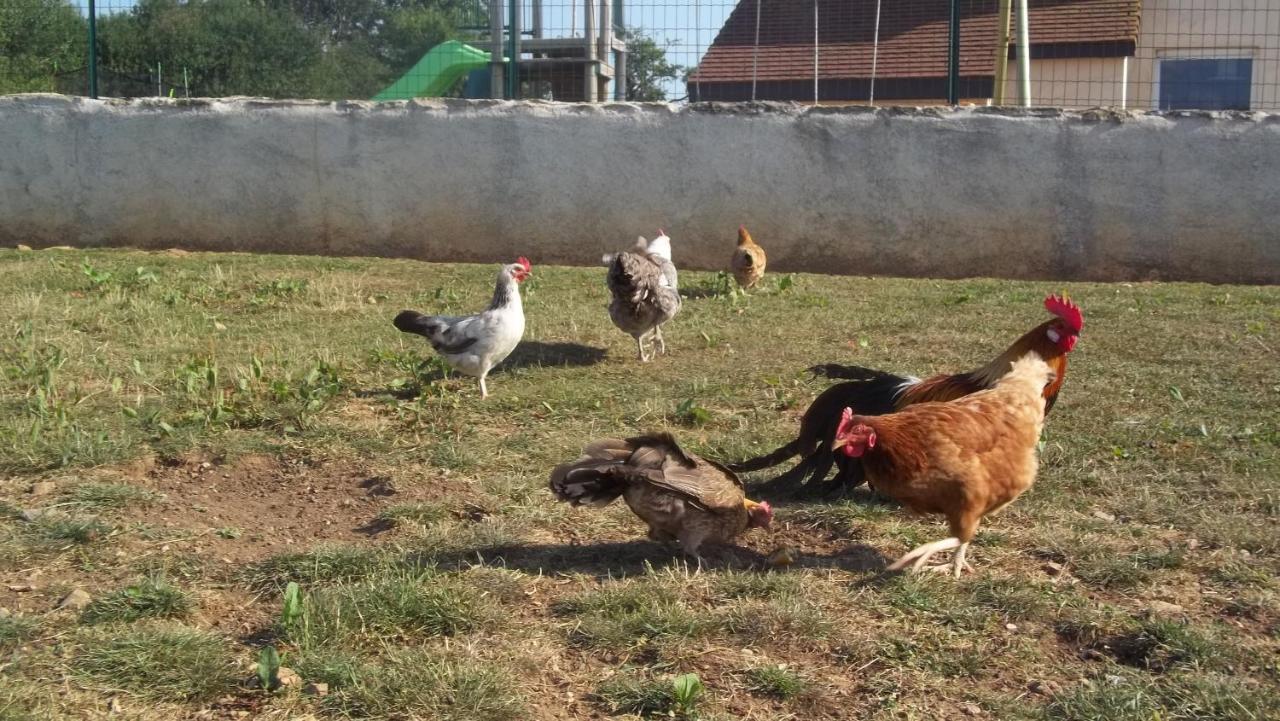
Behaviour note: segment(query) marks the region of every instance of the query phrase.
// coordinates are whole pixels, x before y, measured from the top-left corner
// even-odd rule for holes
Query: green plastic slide
[[[439,44],[430,50],[398,80],[374,97],[374,101],[385,101],[440,96],[451,88],[459,78],[473,70],[487,67],[490,57],[489,53],[455,40],[451,40]]]

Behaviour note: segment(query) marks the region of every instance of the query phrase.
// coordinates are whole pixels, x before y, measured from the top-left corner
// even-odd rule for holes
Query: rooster
[[[753,241],[752,237],[744,226],[740,226],[738,232],[738,243],[731,259],[731,269],[735,279],[740,286],[745,289],[751,288],[763,277],[766,266],[766,255],[764,249]]]
[[[1049,295],[1043,305],[1054,317],[1024,334],[999,356],[977,370],[955,375],[936,375],[923,380],[855,366],[819,365],[809,369],[817,374],[851,381],[831,386],[814,400],[802,418],[799,434],[795,440],[766,455],[730,465],[735,471],[744,472],[770,467],[797,455],[803,456],[799,464],[764,487],[766,493],[794,490],[798,483],[822,483],[834,463],[840,470],[828,488],[834,490],[859,485],[862,481],[862,467],[855,459],[832,453],[829,446],[840,420],[842,408],[851,407],[860,415],[877,415],[893,412],[921,402],[953,400],[990,387],[1009,370],[1013,361],[1031,351],[1051,365],[1055,380],[1043,389],[1045,413],[1053,407],[1065,378],[1068,355],[1075,346],[1083,326],[1083,316],[1079,307],[1063,296]]]
[[[588,444],[578,460],[556,466],[550,477],[550,488],[558,499],[575,505],[606,506],[621,495],[634,513],[649,525],[649,539],[666,543],[677,541],[684,552],[696,558],[703,542],[728,543],[749,528],[770,526],[772,510],[768,503],[757,503],[747,499],[741,482],[733,472],[718,464],[683,451],[670,434],[657,433],[623,440],[605,439]]]
[[[530,262],[523,256],[514,263],[502,266],[498,274],[493,298],[487,309],[478,314],[466,316],[427,316],[412,310],[401,311],[392,321],[399,331],[423,336],[452,369],[478,378],[482,398],[487,398],[486,376],[491,369],[505,359],[515,348],[523,336],[525,321],[518,285],[532,275]]]
[[[844,408],[831,450],[861,461],[870,485],[917,513],[946,515],[951,536],[917,547],[889,566],[889,570],[900,570],[909,565],[916,572],[938,551],[956,550],[950,567],[956,578],[966,566],[965,555],[982,518],[1009,504],[1032,485],[1038,468],[1037,447],[1045,415],[1044,388],[1055,378],[1051,366],[1033,351],[1012,362],[1012,369],[989,389],[970,394],[954,401],[918,403],[897,412],[879,416],[855,415],[852,408]]]
[[[604,256],[603,260],[609,267],[606,282],[612,296],[609,308],[610,317],[617,327],[635,338],[639,358],[643,363],[651,360],[656,353],[666,353],[661,326],[677,314],[681,306],[676,269],[672,261],[670,238],[659,228],[658,235],[651,242],[639,237],[632,249]],[[651,338],[649,351],[645,349],[645,337]]]

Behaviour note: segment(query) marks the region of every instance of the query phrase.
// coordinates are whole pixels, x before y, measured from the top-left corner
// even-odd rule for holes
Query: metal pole
[[[96,5],[95,0],[88,0],[88,71],[89,93],[90,98],[97,99],[98,94],[96,24]]]
[[[814,52],[813,61],[814,69],[813,100],[815,107],[819,101],[819,9],[818,0],[814,0],[814,10],[813,14],[814,24]]]
[[[543,33],[542,0],[532,0],[531,12],[532,16],[532,36],[535,38],[541,38]]]
[[[1122,75],[1121,84],[1120,109],[1127,109],[1127,88],[1129,76],[1129,57],[1125,55],[1122,59]]]
[[[489,0],[490,40],[490,98],[499,99],[505,95],[505,85],[503,81],[503,74],[504,66],[502,57],[504,53],[502,12],[503,6],[503,0]]]
[[[1017,52],[1019,71],[1019,103],[1024,107],[1031,107],[1031,100],[1030,56],[1029,45],[1029,25],[1027,0],[1018,0],[1018,48]]]
[[[584,101],[593,102],[597,101],[596,36],[595,0],[584,0],[584,35],[586,62],[584,66],[583,89]]]
[[[992,97],[993,104],[999,106],[1004,105],[1006,97],[1007,72],[1010,37],[1009,29],[1012,5],[1011,0],[999,0],[997,26],[997,36],[994,79]]]
[[[758,66],[759,40],[761,9],[763,0],[756,0],[755,32],[753,49],[751,99],[752,101],[756,101]]]
[[[521,51],[521,9],[520,0],[509,0],[509,53],[508,68],[506,80],[507,90],[507,97],[511,99],[517,99],[519,95],[519,87],[520,77],[519,62]]]
[[[947,94],[947,102],[951,105],[957,105],[959,101],[960,45],[960,19],[959,0],[950,0],[949,33],[949,48]]]
[[[873,36],[873,49],[871,73],[868,104],[874,107],[875,99],[875,87],[878,59],[878,43],[881,14],[881,0],[877,0]]]

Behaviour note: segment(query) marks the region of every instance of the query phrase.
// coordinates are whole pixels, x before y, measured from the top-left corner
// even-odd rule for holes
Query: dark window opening
[[[1159,109],[1248,110],[1250,105],[1252,66],[1252,58],[1229,58],[1225,59],[1166,59],[1160,61],[1159,92]]]

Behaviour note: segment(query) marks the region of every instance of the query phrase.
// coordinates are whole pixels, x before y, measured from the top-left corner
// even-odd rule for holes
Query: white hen
[[[401,311],[393,320],[395,327],[403,332],[420,335],[427,339],[434,349],[454,370],[478,378],[482,397],[487,398],[486,375],[513,351],[523,336],[525,321],[518,285],[531,275],[531,264],[525,257],[519,257],[516,263],[502,266],[498,274],[493,299],[486,310],[478,314],[466,316],[427,316],[412,310]]]

